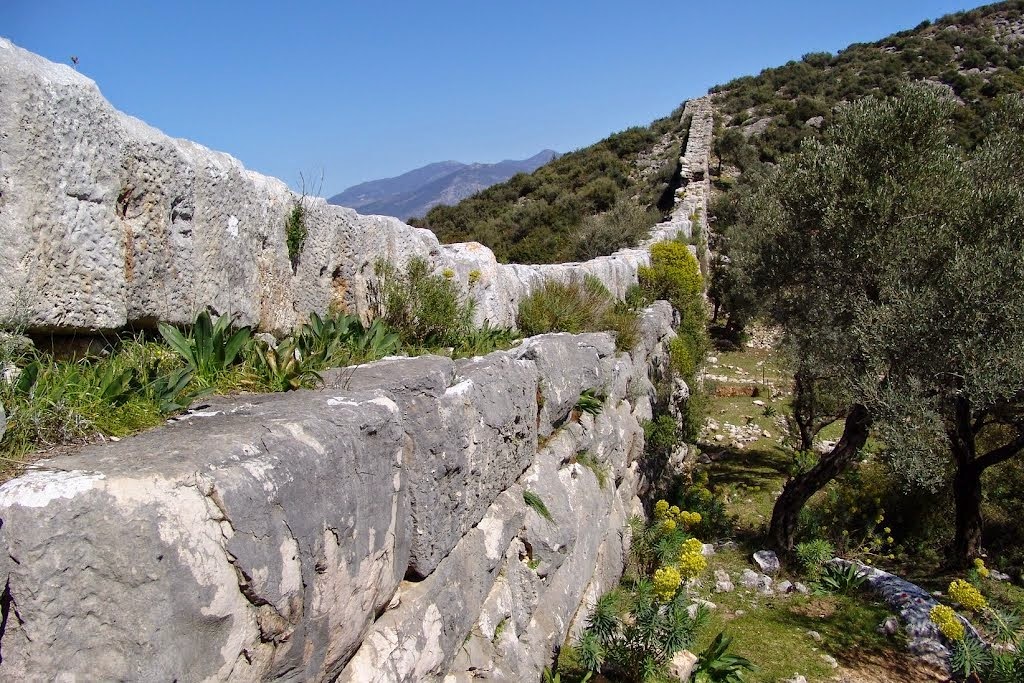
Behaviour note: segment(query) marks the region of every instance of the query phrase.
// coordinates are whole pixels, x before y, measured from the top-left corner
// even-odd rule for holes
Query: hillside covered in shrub
[[[688,121],[682,121],[682,107],[645,127],[634,127],[618,132],[588,147],[570,152],[530,174],[518,174],[509,180],[489,188],[453,206],[437,206],[424,217],[410,220],[410,224],[432,230],[444,242],[478,241],[490,247],[500,261],[518,263],[551,263],[584,260],[634,244],[671,209],[681,147],[686,138]]]
[[[1024,0],[1012,0],[928,21],[875,42],[853,44],[835,54],[818,53],[713,87],[716,116],[714,172],[718,191],[730,191],[738,175],[796,150],[802,139],[818,135],[831,123],[836,106],[869,95],[892,95],[907,81],[927,80],[944,89],[962,105],[957,111],[958,135],[968,146],[982,137],[981,123],[998,95],[1024,90]],[[492,248],[501,262],[544,263],[592,258],[635,243],[670,210],[677,181],[678,157],[689,127],[679,109],[645,127],[633,127],[566,155],[530,174],[521,174],[451,206],[437,207],[411,224],[433,230],[443,242],[478,241]],[[718,205],[718,221],[729,223],[729,207]]]
[[[787,153],[795,151],[803,138],[817,135],[831,122],[836,106],[868,95],[893,96],[905,81],[929,81],[942,88],[962,104],[957,113],[960,142],[973,143],[981,137],[981,122],[998,95],[1024,92],[1024,1],[1012,0],[942,17],[933,23],[926,20],[913,29],[900,32],[873,43],[855,43],[834,55],[826,52],[805,54],[802,59],[712,88],[719,116],[715,150],[725,162],[744,169],[758,162],[774,162]]]

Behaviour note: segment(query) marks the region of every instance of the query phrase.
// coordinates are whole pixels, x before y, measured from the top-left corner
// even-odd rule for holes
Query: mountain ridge
[[[451,160],[431,163],[393,177],[366,181],[350,187],[327,199],[331,204],[349,207],[366,214],[390,215],[404,220],[423,215],[435,206],[453,204],[495,184],[506,180],[519,173],[530,173],[560,155],[556,151],[545,149],[534,155],[522,160],[508,159],[493,163],[472,162],[468,163]]]

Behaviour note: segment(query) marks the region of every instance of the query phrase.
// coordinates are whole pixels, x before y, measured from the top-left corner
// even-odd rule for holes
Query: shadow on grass
[[[717,486],[727,486],[751,488],[755,486],[775,486],[780,488],[789,475],[791,456],[779,447],[739,449],[708,444],[702,444],[702,450],[713,462],[708,468],[710,482]]]

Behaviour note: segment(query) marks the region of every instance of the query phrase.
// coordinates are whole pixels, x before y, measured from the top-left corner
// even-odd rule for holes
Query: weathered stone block
[[[93,680],[251,680],[259,678],[323,679],[333,676],[356,648],[378,609],[387,604],[405,570],[410,546],[407,531],[408,502],[401,469],[405,441],[396,405],[387,398],[298,392],[255,405],[240,401],[229,412],[185,421],[113,444],[84,449],[80,454],[46,461],[45,466],[0,486],[0,575],[12,610],[1,638],[0,678],[35,681],[60,672]]]

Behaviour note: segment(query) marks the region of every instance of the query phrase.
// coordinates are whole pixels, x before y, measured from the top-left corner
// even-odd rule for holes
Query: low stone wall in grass
[[[0,488],[0,680],[466,681],[484,674],[495,680],[537,680],[559,646],[580,629],[596,596],[618,583],[628,543],[625,520],[640,509],[643,420],[652,417],[653,382],[667,362],[665,345],[672,336],[672,308],[660,301],[643,313],[639,345],[629,353],[617,352],[610,334],[546,335],[528,339],[512,350],[460,361],[439,357],[395,358],[327,373],[323,390],[220,399],[161,428],[45,461]],[[604,398],[596,416],[574,410],[581,393],[590,388]]]

